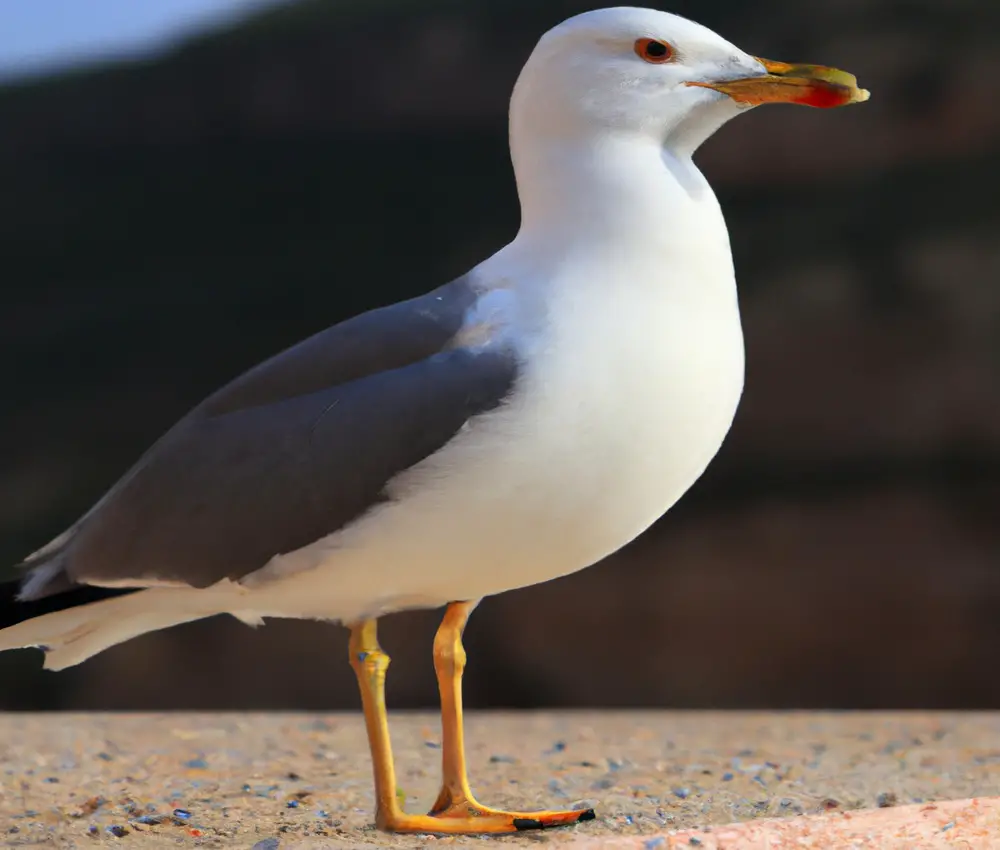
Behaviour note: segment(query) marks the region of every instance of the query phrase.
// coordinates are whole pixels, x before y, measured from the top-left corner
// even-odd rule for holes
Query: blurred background
[[[575,576],[484,601],[468,627],[467,701],[471,706],[896,707],[1000,707],[1000,6],[993,0],[675,0],[658,6],[699,20],[758,56],[837,65],[874,92],[869,104],[834,113],[785,106],[756,110],[725,127],[698,155],[726,210],[739,277],[748,349],[747,391],[730,438],[708,473],[669,515],[625,551]],[[541,32],[571,14],[602,4],[577,0],[157,0],[9,0],[0,7],[0,376],[0,564],[12,564],[70,524],[169,426],[210,391],[263,358],[351,314],[424,291],[461,273],[514,236],[519,216],[506,145],[506,105],[516,74]],[[37,651],[0,654],[0,708],[354,708],[358,701],[340,626],[277,621],[257,630],[220,618],[142,637],[61,674],[43,672]],[[430,649],[438,611],[389,617],[383,626],[393,707],[436,705]],[[7,596],[0,625],[21,617]]]

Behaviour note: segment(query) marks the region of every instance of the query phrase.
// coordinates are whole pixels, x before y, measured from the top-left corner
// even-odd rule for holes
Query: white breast
[[[592,562],[623,546],[661,516],[697,479],[718,450],[732,422],[742,390],[744,367],[743,340],[735,304],[723,311],[696,304],[674,304],[668,297],[637,302],[605,300],[599,315],[588,320],[589,338],[585,345],[555,347],[534,383],[535,419],[556,423],[545,445],[546,467],[565,473],[563,483],[549,479],[550,495],[559,499],[576,527],[575,534]],[[587,309],[578,302],[579,311],[566,313],[582,318]]]
[[[744,366],[743,343],[735,299],[723,309],[701,303],[677,304],[668,296],[633,300],[577,289],[567,292],[535,354],[516,401],[504,413],[483,423],[482,457],[484,462],[475,479],[463,482],[467,493],[489,488],[490,511],[480,514],[466,501],[469,525],[479,542],[495,553],[483,590],[494,592],[555,577],[588,566],[629,542],[663,514],[694,483],[717,452],[731,424],[742,391]]]

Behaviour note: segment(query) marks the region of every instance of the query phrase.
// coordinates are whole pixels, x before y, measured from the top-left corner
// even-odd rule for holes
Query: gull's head
[[[680,152],[689,153],[731,117],[752,106],[770,102],[790,102],[822,107],[838,106],[867,99],[868,93],[858,88],[852,74],[821,66],[784,64],[754,57],[705,27],[675,15],[651,9],[620,7],[589,11],[571,18],[543,35],[518,78],[511,104],[512,132],[555,137],[622,133],[647,137]]]

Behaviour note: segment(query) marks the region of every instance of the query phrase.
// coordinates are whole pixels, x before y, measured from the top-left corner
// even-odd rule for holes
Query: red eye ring
[[[649,38],[638,38],[634,44],[634,49],[637,55],[645,61],[654,64],[662,64],[671,61],[674,56],[674,49],[668,44],[661,41]]]

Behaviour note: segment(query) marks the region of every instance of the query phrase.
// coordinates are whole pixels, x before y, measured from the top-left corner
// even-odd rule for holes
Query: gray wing
[[[154,580],[180,582],[203,588],[223,578],[238,579],[260,568],[274,555],[292,551],[340,529],[384,499],[386,482],[444,446],[471,417],[499,406],[512,389],[518,371],[513,352],[472,351],[452,344],[476,295],[468,280],[463,278],[424,296],[367,313],[326,330],[256,367],[207,399],[165,435],[79,523],[24,563],[31,568],[22,588],[22,599],[39,598],[86,582],[141,585]]]

